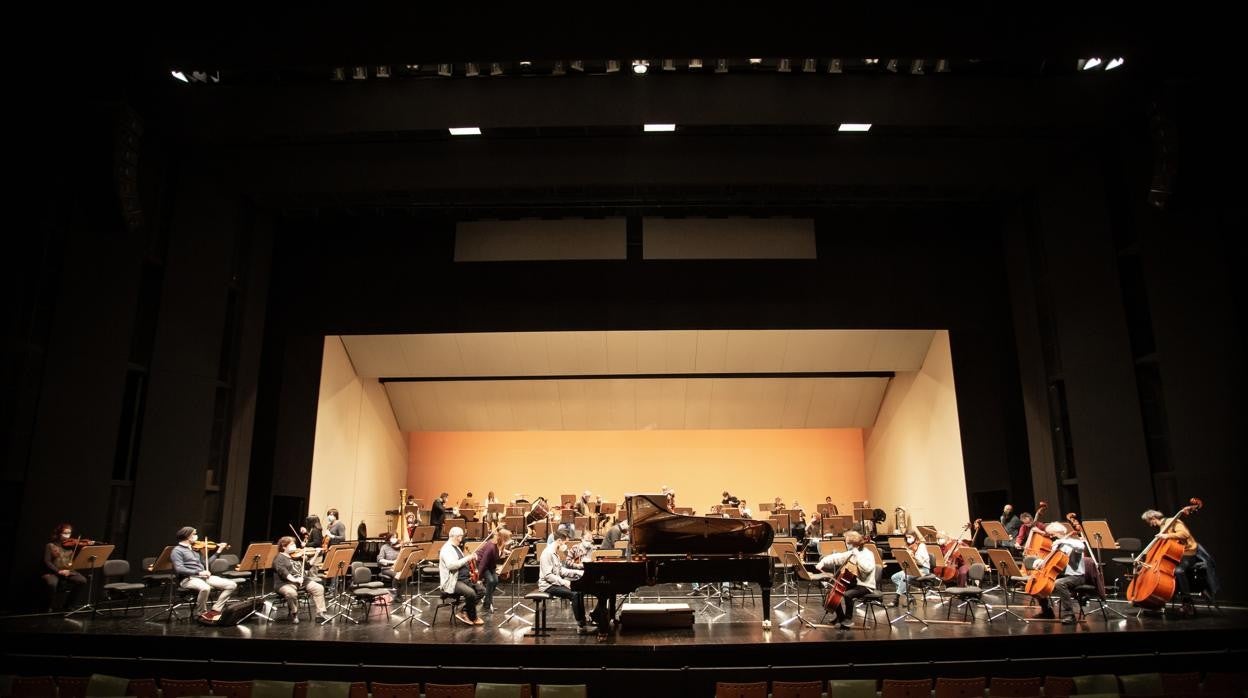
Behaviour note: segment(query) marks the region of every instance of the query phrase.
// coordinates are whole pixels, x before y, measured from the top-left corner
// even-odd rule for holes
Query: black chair
[[[102,587],[108,600],[115,600],[118,594],[124,596],[126,614],[128,615],[131,605],[131,601],[137,598],[141,609],[143,591],[147,588],[145,583],[131,582],[126,582],[125,579],[131,569],[128,561],[124,559],[112,559],[106,561],[101,569],[104,583]]]
[[[954,600],[959,600],[963,602],[963,619],[973,621],[974,617],[975,606],[982,603],[983,590],[979,585],[985,575],[986,569],[983,563],[973,563],[968,572],[968,586],[962,587],[952,587],[945,589],[948,597],[947,619],[951,617]]]
[[[1116,596],[1123,596],[1127,587],[1123,585],[1124,579],[1128,585],[1133,577],[1133,566],[1135,554],[1141,550],[1141,542],[1140,538],[1125,537],[1118,539],[1118,551],[1125,554],[1111,558],[1108,562],[1125,567],[1123,573],[1115,577],[1113,584]]]
[[[450,621],[453,625],[455,621],[454,616],[458,613],[458,608],[462,602],[462,597],[458,594],[444,592],[439,592],[439,603],[434,606],[434,613],[431,625],[436,625],[437,616],[439,609],[446,607],[450,608],[451,617]]]
[[[364,621],[367,619],[372,606],[379,603],[385,607],[387,618],[390,614],[389,600],[390,592],[385,588],[383,583],[372,581],[372,571],[362,565],[353,567],[351,575],[351,596],[364,607]]]

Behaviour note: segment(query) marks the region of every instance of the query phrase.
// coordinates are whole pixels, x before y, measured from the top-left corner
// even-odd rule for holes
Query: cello
[[[825,610],[829,612],[836,612],[841,606],[845,592],[855,584],[857,579],[858,569],[856,558],[851,556],[841,568],[828,588],[824,603]]]
[[[1046,598],[1052,594],[1057,579],[1067,567],[1069,563],[1069,554],[1061,548],[1054,546],[1050,543],[1051,549],[1040,566],[1032,571],[1024,587],[1024,593],[1035,598]]]
[[[931,574],[939,578],[943,582],[948,583],[956,578],[960,564],[960,555],[950,555],[956,549],[960,541],[959,537],[955,537],[947,541],[946,545],[941,547],[941,554],[945,556],[946,564],[935,566],[931,569]],[[959,532],[959,536],[965,531],[971,528],[972,524],[968,521]]]
[[[1034,514],[1028,537],[1025,541],[1023,555],[1038,558],[1044,557],[1052,550],[1052,541],[1044,530],[1040,518],[1041,514],[1047,509],[1047,502],[1040,501]]]
[[[1159,532],[1134,561],[1135,574],[1127,590],[1127,596],[1133,606],[1151,610],[1161,610],[1173,597],[1176,588],[1175,569],[1182,560],[1185,548],[1184,543],[1176,539],[1162,538],[1181,517],[1186,517],[1203,507],[1203,502],[1197,498],[1191,498],[1189,505],[1182,508],[1170,519],[1163,524]]]

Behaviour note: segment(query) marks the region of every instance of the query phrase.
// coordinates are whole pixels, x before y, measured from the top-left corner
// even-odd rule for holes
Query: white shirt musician
[[[839,574],[844,566],[851,562],[856,564],[856,578],[844,592],[841,604],[830,610],[836,615],[836,619],[842,628],[851,628],[854,608],[854,600],[875,590],[876,560],[873,552],[865,547],[865,540],[862,535],[854,531],[848,531],[844,539],[850,550],[839,553],[833,553],[822,558],[817,566],[820,570]]]

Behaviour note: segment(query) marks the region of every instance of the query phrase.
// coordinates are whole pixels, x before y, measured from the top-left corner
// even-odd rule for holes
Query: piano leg
[[[763,617],[762,626],[764,630],[769,630],[772,626],[770,615],[771,608],[770,603],[770,599],[771,589],[770,585],[760,585],[762,600],[762,607]]]

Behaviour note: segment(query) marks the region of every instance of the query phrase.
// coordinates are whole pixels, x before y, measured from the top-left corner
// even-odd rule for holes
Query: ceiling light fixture
[[[644,132],[673,132],[677,129],[675,124],[644,124],[643,129]]]
[[[716,59],[715,73],[728,73],[728,63],[727,59]]]
[[[391,77],[390,67],[387,64],[382,66],[377,66],[375,69],[376,77],[381,78],[387,78]]]
[[[893,73],[897,73],[897,67],[898,63],[897,59],[889,59],[886,64],[886,70]]]
[[[449,63],[439,63],[437,69],[437,74],[444,77],[448,77],[452,75],[453,66]]]
[[[647,73],[649,65],[649,60],[634,60],[632,63],[632,70],[635,75],[643,75]]]
[[[838,132],[868,132],[873,124],[868,123],[841,123],[838,128]]]
[[[503,69],[500,63],[492,62],[490,69],[490,76],[499,76],[504,73]]]
[[[619,72],[620,68],[620,61],[612,59],[607,61],[606,70],[607,73],[614,73]]]
[[[474,77],[479,76],[480,73],[478,64],[474,62],[469,62],[465,64],[465,75],[470,77]]]
[[[791,60],[787,58],[783,58],[779,60],[777,68],[778,72],[786,73],[791,72]]]
[[[1098,67],[1102,64],[1102,59],[1094,57],[1085,60],[1081,68],[1083,70],[1091,70]]]
[[[171,76],[175,79],[180,81],[184,83],[190,82],[184,72],[176,70],[171,71]]]
[[[584,64],[582,60],[574,60],[569,62],[569,67],[573,70],[580,72],[584,72]]]
[[[763,59],[761,58],[749,58],[748,61],[751,65],[757,65],[761,64]]]
[[[703,66],[703,61],[699,58],[690,58],[688,64],[688,68],[692,70],[701,69]]]
[[[913,59],[910,68],[910,73],[913,75],[924,75],[924,59]]]
[[[663,59],[661,64],[662,70],[667,71],[674,71],[676,67],[673,59]]]
[[[812,58],[808,58],[803,61],[802,71],[806,73],[812,73],[816,71],[817,67],[817,63],[816,59]]]
[[[561,76],[565,74],[565,70],[564,65],[562,60],[553,62],[552,71],[552,75]]]
[[[479,127],[472,126],[474,127],[451,127],[448,129],[451,135],[457,136],[474,135],[481,135],[481,131]]]
[[[948,59],[942,59],[937,59],[936,68],[936,73],[948,73],[950,70],[949,62]]]
[[[1107,71],[1115,69],[1121,66],[1125,63],[1125,59],[1121,57],[1117,57],[1110,60],[1106,65],[1105,70]]]

